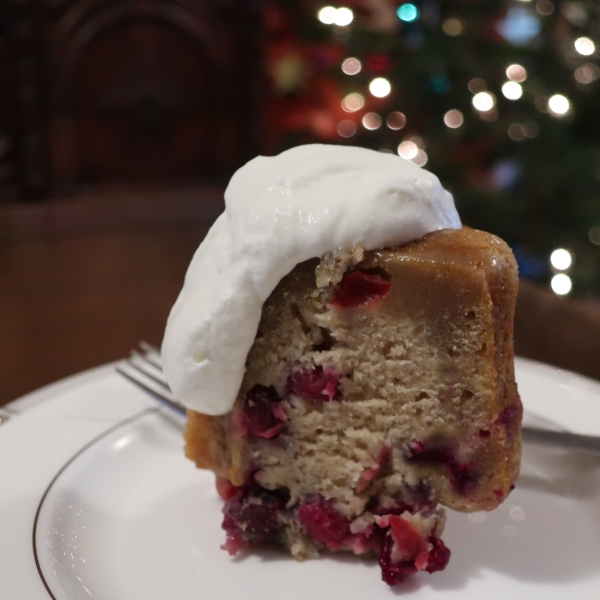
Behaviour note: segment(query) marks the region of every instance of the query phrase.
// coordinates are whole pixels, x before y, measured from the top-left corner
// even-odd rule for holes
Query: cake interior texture
[[[394,248],[366,251],[359,246],[299,264],[278,286],[266,302],[255,342],[247,358],[245,377],[232,412],[216,418],[189,411],[186,432],[186,453],[199,467],[214,470],[224,505],[225,548],[232,553],[252,544],[279,543],[299,559],[315,557],[323,550],[377,555],[385,581],[392,585],[419,570],[434,571],[444,569],[451,553],[440,539],[446,517],[442,506],[465,512],[494,509],[511,491],[519,471],[521,406],[513,374],[513,320],[518,281],[516,262],[506,243],[491,234],[464,228],[430,234],[421,240]]]

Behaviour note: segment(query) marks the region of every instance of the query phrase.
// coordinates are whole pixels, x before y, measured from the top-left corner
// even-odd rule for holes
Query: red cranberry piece
[[[408,450],[405,454],[405,458],[406,462],[419,463],[439,464],[444,467],[450,476],[450,480],[453,486],[459,494],[464,495],[468,493],[476,486],[479,479],[479,474],[472,463],[461,463],[458,459],[454,448],[446,444],[429,444],[424,441],[418,441],[410,444]]]
[[[361,479],[356,486],[356,490],[359,492],[367,488],[376,477],[388,459],[390,451],[389,447],[384,446],[379,453],[376,466],[371,468],[366,468],[361,475]]]
[[[279,514],[285,503],[273,492],[257,487],[253,487],[238,494],[226,502],[223,509],[224,517],[222,527],[227,533],[227,541],[224,548],[229,550],[228,543],[233,549],[236,547],[241,548],[240,542],[263,543],[273,539],[274,535],[280,527]]]
[[[427,541],[419,530],[409,521],[400,516],[392,515],[386,515],[375,518],[378,526],[383,528],[390,527],[390,532],[394,545],[392,549],[391,558],[393,562],[398,563],[409,561],[413,562],[417,570],[422,570],[427,564],[429,553],[429,546]]]
[[[404,581],[409,576],[417,572],[417,568],[412,560],[394,563],[392,559],[392,554],[394,543],[390,530],[385,535],[381,551],[379,555],[379,563],[381,568],[383,581],[390,586],[393,586]]]
[[[383,279],[380,275],[367,273],[360,271],[354,271],[346,275],[338,285],[335,291],[332,305],[340,308],[363,307],[375,302],[381,301],[390,291],[392,283]]]
[[[234,497],[238,493],[240,492],[242,488],[233,486],[229,480],[220,477],[216,477],[216,485],[217,491],[220,497],[224,500],[228,500]]]
[[[225,522],[222,527],[226,530],[226,539],[225,544],[221,545],[221,549],[225,550],[232,556],[237,555],[246,545],[241,535],[237,529],[233,528],[225,529]]]
[[[291,374],[286,381],[286,392],[291,392],[307,400],[322,401],[330,401],[339,394],[336,388],[340,376],[336,369],[329,367],[316,366],[311,370],[304,370]]]
[[[431,573],[445,569],[449,561],[452,552],[449,550],[441,539],[434,536],[431,536],[428,540],[430,546],[428,563],[425,569],[427,572]]]
[[[272,438],[279,434],[283,425],[283,420],[279,409],[281,400],[273,387],[267,387],[260,385],[255,385],[247,394],[243,404],[242,415],[242,421],[250,433],[257,436],[265,438]]]
[[[522,405],[519,403],[504,408],[499,415],[495,423],[504,427],[508,437],[514,436],[518,431],[522,418]]]
[[[299,520],[304,527],[307,533],[313,540],[326,546],[333,551],[338,550],[341,542],[345,536],[349,533],[350,522],[345,518],[328,502],[321,496],[314,496],[307,499],[300,504],[297,510],[297,515]]]

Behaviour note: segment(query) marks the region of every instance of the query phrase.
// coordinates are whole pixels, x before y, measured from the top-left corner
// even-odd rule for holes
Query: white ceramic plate
[[[381,581],[378,564],[351,557],[328,557],[300,564],[273,549],[233,559],[218,548],[223,540],[220,509],[212,475],[198,470],[182,456],[181,423],[120,377],[111,364],[49,386],[6,407],[0,437],[0,598],[10,600],[86,599],[109,600],[198,600],[282,600],[345,600],[362,597],[377,600],[404,594],[412,599],[503,600],[507,598],[597,600],[600,596],[600,456],[525,446],[521,479],[504,505],[492,513],[461,514],[450,512],[444,539],[454,554],[444,573],[418,575],[392,590]],[[578,432],[600,435],[600,383],[525,360],[517,360],[517,378],[526,410],[540,422]]]

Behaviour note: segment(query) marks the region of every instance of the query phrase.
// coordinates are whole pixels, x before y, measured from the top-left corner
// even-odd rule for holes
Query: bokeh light
[[[385,97],[390,94],[391,90],[391,86],[390,82],[386,79],[382,77],[377,77],[370,82],[369,86],[369,90],[372,95],[376,97],[381,98]]]
[[[412,160],[413,163],[420,167],[422,167],[427,163],[428,159],[427,153],[423,150],[419,149],[416,155]]]
[[[406,140],[399,144],[398,148],[398,152],[399,156],[405,159],[410,160],[414,159],[417,155],[419,151],[417,144],[413,141]]]
[[[397,10],[397,14],[399,19],[405,22],[413,22],[419,19],[419,11],[416,5],[411,3],[406,3],[399,6]]]
[[[507,78],[511,80],[519,83],[525,81],[527,77],[527,73],[526,69],[522,66],[518,64],[513,64],[506,68],[506,74]]]
[[[496,101],[495,97],[492,93],[488,92],[479,92],[473,97],[472,102],[473,106],[480,112],[486,112],[491,110],[495,105]]]
[[[560,94],[555,94],[548,99],[548,109],[551,114],[555,116],[560,117],[564,116],[569,113],[570,109],[570,103],[568,99],[564,95]]]
[[[485,81],[481,78],[474,78],[469,81],[468,86],[469,91],[474,94],[483,91],[487,90],[487,85]]]
[[[574,43],[575,50],[580,54],[584,56],[588,56],[592,55],[595,51],[595,44],[590,38],[586,37],[581,37],[576,39]]]
[[[510,138],[514,141],[520,141],[524,140],[526,136],[524,128],[522,124],[518,123],[512,123],[508,128],[508,134]]]
[[[362,65],[361,61],[353,57],[349,57],[343,61],[341,67],[343,72],[347,75],[355,75],[359,73],[362,69]]]
[[[346,7],[336,8],[332,6],[325,6],[319,10],[317,16],[320,22],[327,25],[336,25],[342,27],[349,25],[353,21],[354,17],[353,11]]]
[[[343,109],[347,112],[355,112],[363,108],[365,103],[364,97],[358,93],[351,93],[344,97],[341,103]]]
[[[445,113],[444,118],[444,122],[447,127],[454,129],[459,128],[464,122],[464,117],[461,111],[456,109],[452,109]]]
[[[515,100],[520,99],[523,93],[523,87],[518,83],[514,81],[510,81],[503,84],[502,88],[502,92],[505,97],[510,100]]]
[[[554,3],[550,0],[538,0],[536,4],[536,8],[537,12],[543,16],[548,16],[554,13]]]
[[[572,262],[572,257],[571,253],[567,250],[563,248],[555,249],[551,254],[550,259],[551,264],[555,269],[560,270],[566,270],[571,266]]]
[[[365,128],[369,130],[376,130],[380,128],[382,124],[382,119],[378,114],[373,112],[369,112],[364,115],[362,119],[362,123]]]
[[[461,34],[463,30],[463,26],[461,21],[456,18],[448,18],[443,22],[442,28],[445,33],[450,36],[457,36]]]
[[[356,124],[352,121],[348,119],[342,121],[338,124],[337,129],[338,134],[342,137],[347,138],[351,137],[356,134],[357,128]]]
[[[388,115],[387,120],[386,118],[386,123],[389,128],[393,130],[399,130],[403,128],[406,124],[406,118],[403,113],[398,111],[394,111]]]
[[[588,235],[590,240],[592,244],[596,245],[600,245],[600,226],[593,226],[589,231]]]
[[[332,6],[325,6],[319,10],[318,14],[318,18],[321,23],[329,25],[334,24],[336,15],[337,9]]]
[[[579,67],[575,70],[574,75],[576,80],[580,83],[584,84],[588,84],[594,81],[600,77],[600,68],[596,64],[592,63],[587,64]]]
[[[338,26],[343,27],[349,25],[353,21],[354,17],[353,11],[346,7],[341,7],[336,10],[334,18],[334,24]]]
[[[566,295],[571,291],[572,287],[572,283],[571,279],[567,274],[562,273],[553,276],[551,280],[551,287],[554,292],[558,295]]]

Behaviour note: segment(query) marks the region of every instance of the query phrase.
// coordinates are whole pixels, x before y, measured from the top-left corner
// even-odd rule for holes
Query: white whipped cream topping
[[[246,358],[258,329],[262,305],[282,278],[300,262],[363,242],[368,250],[409,242],[435,230],[460,228],[461,224],[451,194],[444,190],[436,176],[397,156],[356,147],[325,145],[307,145],[294,148],[274,157],[257,156],[233,175],[225,193],[226,210],[214,224],[192,259],[183,288],[169,316],[162,348],[164,371],[174,395],[189,408],[207,415],[223,415],[231,410],[243,379]]]

